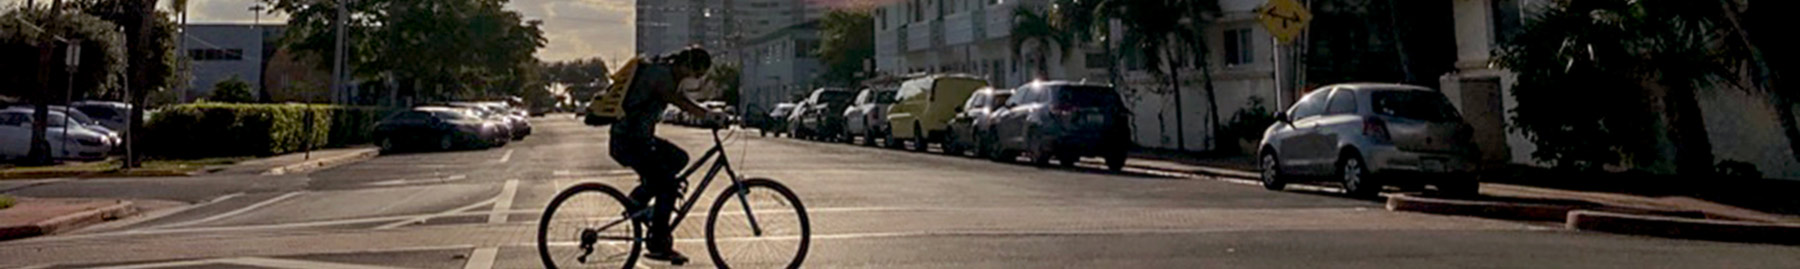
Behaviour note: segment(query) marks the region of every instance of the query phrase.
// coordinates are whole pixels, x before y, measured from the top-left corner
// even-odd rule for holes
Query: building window
[[[243,49],[190,49],[188,52],[189,57],[194,60],[201,61],[239,60],[242,60],[243,53]]]
[[[1254,62],[1254,53],[1252,36],[1253,34],[1251,30],[1246,27],[1241,29],[1229,29],[1224,32],[1224,40],[1225,63],[1230,66],[1249,64]]]

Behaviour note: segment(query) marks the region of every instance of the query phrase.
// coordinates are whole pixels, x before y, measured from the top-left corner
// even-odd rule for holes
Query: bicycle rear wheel
[[[798,268],[803,263],[810,243],[810,223],[804,207],[796,195],[788,188],[772,180],[759,178],[743,180],[741,187],[728,187],[714,202],[707,217],[706,240],[709,252],[716,266],[720,268]]]
[[[568,188],[553,198],[545,210],[539,223],[537,235],[537,248],[545,268],[633,268],[642,246],[642,224],[627,217],[627,211],[634,202],[614,188],[598,183],[583,183]]]

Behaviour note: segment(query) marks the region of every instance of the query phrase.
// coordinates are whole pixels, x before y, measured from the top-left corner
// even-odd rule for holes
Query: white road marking
[[[432,218],[474,216],[484,216],[493,213],[488,211],[465,212],[461,211],[455,212],[446,211],[437,213],[349,219],[271,224],[216,227],[206,227],[148,230],[137,230],[113,233],[80,234],[61,236],[55,238],[66,240],[128,234],[142,235],[147,234],[164,234],[198,232],[215,232],[284,229],[345,225],[376,222],[399,221],[388,224],[397,227]],[[948,210],[940,208],[921,208],[845,207],[843,208],[808,208],[808,215],[814,215],[820,213],[847,212],[897,211],[911,211]],[[530,214],[541,213],[542,209],[516,209],[503,212],[507,214]],[[688,218],[703,218],[707,216],[707,212],[692,212]],[[485,205],[493,200],[489,200],[470,205],[466,208],[471,208]],[[722,213],[721,216],[741,215],[743,213]],[[706,211],[701,208],[695,208],[699,211]]]
[[[511,179],[506,181],[499,196],[496,199],[488,217],[488,223],[505,223],[509,214],[503,212],[510,210],[517,192],[519,180],[515,179]]]
[[[463,268],[466,269],[488,269],[493,267],[498,248],[496,247],[486,247],[484,248],[478,248],[473,250]]]
[[[448,215],[470,210],[496,201],[494,199],[489,199],[460,207],[433,214],[418,215],[415,217],[379,226],[373,229],[389,229],[417,223],[433,218],[442,217]]]
[[[286,269],[388,269],[396,267],[388,267],[326,262],[254,257],[238,257],[236,258],[227,258],[183,261],[104,267],[99,268],[114,269],[168,268],[173,267],[211,267],[223,265],[234,265],[254,267]]]
[[[467,178],[467,176],[463,174],[458,174],[456,175],[452,175],[447,177],[442,180],[446,181],[453,181],[465,179]]]
[[[76,233],[87,231],[101,231],[124,227],[154,220],[173,215],[190,210],[211,205],[229,199],[245,195],[241,192],[237,192],[217,197],[201,203],[184,206],[177,208],[152,212],[140,217],[118,221],[109,222],[78,229]]]
[[[510,160],[513,155],[514,151],[514,149],[509,149],[498,159],[497,163],[506,163]]]
[[[248,206],[224,213],[197,220],[163,225],[152,227],[146,229],[159,229],[186,226],[204,223],[218,220],[242,214],[300,195],[306,193],[304,191],[291,192],[259,202]]]

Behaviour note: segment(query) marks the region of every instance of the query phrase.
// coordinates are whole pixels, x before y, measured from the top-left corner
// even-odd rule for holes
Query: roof
[[[1027,85],[1048,86],[1086,86],[1109,87],[1113,87],[1111,85],[1100,83],[1081,81],[1052,80],[1051,80],[1041,80],[1028,83]]]

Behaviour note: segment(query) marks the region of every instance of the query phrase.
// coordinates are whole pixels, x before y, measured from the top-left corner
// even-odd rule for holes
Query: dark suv
[[[799,114],[796,122],[789,122],[795,125],[795,136],[819,140],[832,140],[841,138],[845,119],[843,113],[857,93],[841,88],[818,88],[805,101],[801,102],[795,113]]]
[[[990,133],[996,142],[995,158],[1002,161],[1011,160],[1021,153],[1029,155],[1035,164],[1047,164],[1053,156],[1064,166],[1073,166],[1081,157],[1096,156],[1104,157],[1108,168],[1115,171],[1123,168],[1128,150],[1132,146],[1129,127],[1129,113],[1113,86],[1060,81],[1039,81],[1019,87],[1001,108],[993,112],[994,125]]]

